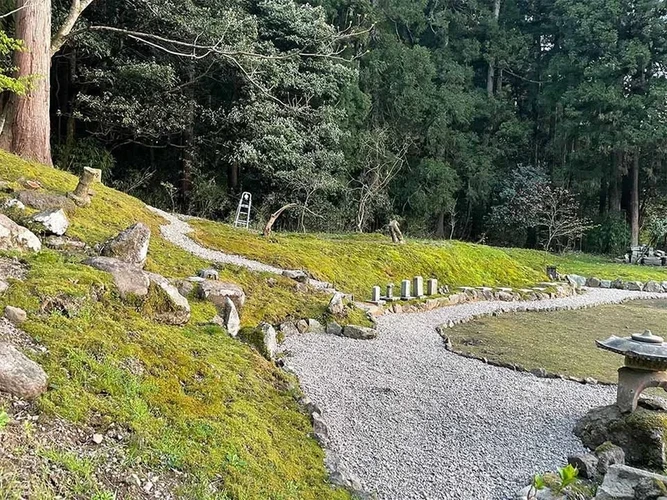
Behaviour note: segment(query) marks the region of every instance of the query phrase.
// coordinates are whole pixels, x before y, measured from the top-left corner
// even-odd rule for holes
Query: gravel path
[[[163,217],[169,224],[163,225],[160,228],[163,237],[172,243],[199,257],[211,261],[226,264],[230,264],[249,269],[250,271],[267,272],[281,275],[286,270],[273,266],[269,265],[237,255],[229,254],[216,250],[206,248],[190,238],[188,234],[194,231],[185,219],[187,216],[178,216],[150,206],[145,206],[151,211]],[[308,279],[308,284],[316,288],[332,292],[336,292],[329,283],[312,279]]]
[[[569,454],[583,449],[571,430],[576,419],[592,407],[612,403],[615,399],[615,387],[584,385],[557,379],[544,379],[488,365],[447,352],[434,327],[445,322],[500,310],[574,308],[613,303],[639,298],[658,298],[662,295],[616,290],[589,289],[586,295],[527,303],[479,302],[448,307],[424,313],[385,315],[378,319],[379,337],[371,341],[359,341],[328,335],[294,335],[285,341],[288,367],[298,375],[304,392],[320,407],[329,432],[331,449],[340,457],[342,468],[360,478],[365,489],[377,492],[380,499],[509,499],[534,473],[561,467]]]

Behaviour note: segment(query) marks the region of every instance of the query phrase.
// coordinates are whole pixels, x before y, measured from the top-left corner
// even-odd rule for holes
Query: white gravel
[[[220,251],[207,248],[194,241],[187,235],[193,231],[193,228],[188,224],[187,219],[193,219],[183,215],[178,216],[147,205],[146,208],[159,215],[169,223],[160,227],[161,233],[165,239],[198,257],[214,262],[234,265],[248,269],[252,271],[265,272],[282,275],[284,269],[269,265],[237,255],[224,253]],[[336,292],[329,283],[324,282],[312,279],[308,279],[308,283],[315,288],[328,290],[332,292]]]
[[[576,419],[592,407],[612,403],[615,399],[615,387],[582,384],[556,379],[544,379],[467,359],[446,351],[434,327],[446,322],[500,310],[578,308],[639,298],[658,298],[662,295],[616,290],[589,289],[586,295],[527,303],[477,302],[422,313],[386,315],[379,318],[379,334],[376,340],[360,341],[322,334],[292,336],[285,341],[288,367],[298,375],[305,394],[320,407],[329,432],[331,450],[339,456],[343,470],[359,477],[366,491],[377,492],[380,499],[508,499],[536,473],[562,466],[568,454],[582,450],[582,445],[571,432]],[[600,332],[601,339],[612,332]]]
[[[341,468],[360,478],[365,490],[378,493],[380,499],[463,499],[468,500],[507,499],[535,473],[554,469],[564,463],[568,454],[583,450],[581,443],[572,433],[574,422],[590,408],[615,401],[615,387],[582,384],[556,379],[545,379],[488,365],[446,351],[435,327],[451,320],[455,322],[498,311],[580,308],[641,298],[664,298],[664,295],[616,290],[589,289],[585,295],[533,302],[476,302],[420,313],[383,315],[378,321],[378,339],[360,341],[322,334],[290,336],[283,345],[288,367],[298,375],[304,392],[322,411],[330,439],[329,447],[341,459]],[[147,207],[169,221],[160,230],[166,239],[195,255],[210,261],[240,266],[255,271],[282,274],[283,269],[204,247],[186,236],[193,230],[188,223],[176,216],[152,207]],[[310,284],[319,288],[329,288],[327,283],[310,280]],[[610,332],[600,332],[602,338]]]

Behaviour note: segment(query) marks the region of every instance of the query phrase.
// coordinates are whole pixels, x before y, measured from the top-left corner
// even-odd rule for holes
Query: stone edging
[[[568,380],[582,384],[614,386],[617,383],[606,382],[602,382],[590,377],[586,378],[575,377],[548,371],[542,368],[528,369],[518,364],[509,363],[491,360],[487,358],[474,355],[454,348],[449,337],[446,333],[446,330],[460,324],[465,324],[483,317],[494,316],[510,312],[550,312],[568,310],[577,310],[593,307],[588,305],[580,307],[574,307],[570,305],[560,307],[554,306],[548,309],[531,308],[529,304],[528,306],[517,309],[507,310],[502,308],[491,313],[482,313],[473,315],[463,319],[442,324],[436,327],[435,329],[442,339],[446,350],[452,353],[465,358],[477,360],[489,365],[509,369],[520,372],[530,373],[539,378],[544,378]],[[615,304],[620,304],[628,302],[633,299],[625,299]],[[611,304],[599,304],[602,305],[613,305]]]

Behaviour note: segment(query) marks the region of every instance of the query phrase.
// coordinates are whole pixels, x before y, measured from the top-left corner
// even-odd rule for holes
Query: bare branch
[[[54,37],[51,42],[51,56],[55,55],[66,42],[75,24],[83,12],[94,0],[72,0],[69,12],[64,22]]]

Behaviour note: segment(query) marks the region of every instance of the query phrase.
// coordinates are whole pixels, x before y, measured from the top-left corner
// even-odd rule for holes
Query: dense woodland
[[[222,219],[232,216],[242,190],[254,194],[254,218],[260,222],[286,203],[296,203],[277,223],[284,229],[318,231],[379,231],[394,217],[409,234],[558,250],[573,248],[605,253],[621,253],[632,238],[663,247],[667,224],[667,34],[665,0],[111,0],[0,0],[0,69],[1,147],[75,172],[86,166],[104,169],[105,182],[143,198],[148,203],[192,214]],[[39,94],[49,106],[34,110]],[[50,24],[51,40],[38,40]]]

